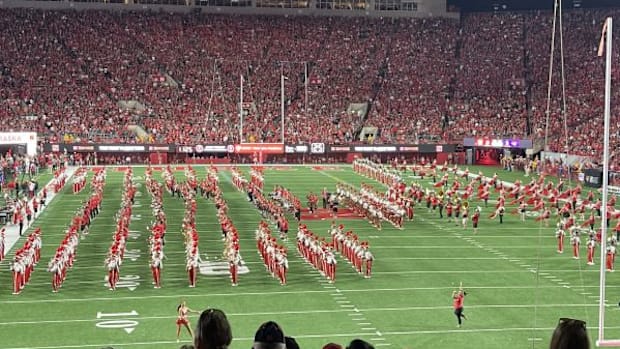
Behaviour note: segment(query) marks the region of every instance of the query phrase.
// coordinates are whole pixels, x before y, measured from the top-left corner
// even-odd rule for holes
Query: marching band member
[[[596,239],[594,234],[590,232],[589,238],[587,244],[587,264],[590,265],[594,265],[594,259],[596,244]]]
[[[565,233],[560,223],[558,223],[556,232],[555,233],[556,238],[558,241],[558,247],[557,252],[559,253],[563,253],[563,249],[564,239]]]
[[[237,286],[238,284],[238,268],[241,264],[241,260],[238,252],[234,249],[230,249],[228,253],[229,269],[232,285],[233,286]]]
[[[189,284],[189,288],[194,288],[196,285],[198,268],[199,264],[197,250],[193,250],[193,251],[187,258],[187,263],[186,268],[188,272]]]
[[[20,256],[16,255],[14,258],[12,263],[10,267],[13,273],[13,295],[18,295],[21,291],[23,289],[24,281],[25,266],[23,261]]]
[[[573,258],[575,259],[579,259],[579,250],[580,242],[579,232],[578,228],[574,227],[576,228],[571,229],[571,243],[573,247]]]
[[[615,271],[614,266],[616,250],[615,244],[616,245],[615,239],[609,237],[608,242],[606,249],[606,270],[610,272],[614,272]]]
[[[478,227],[480,215],[480,211],[481,211],[480,207],[477,207],[474,212],[473,217],[472,215],[473,233],[476,234],[478,233]]]
[[[365,270],[364,277],[367,278],[371,278],[372,262],[373,264],[374,257],[368,248],[368,243],[364,244],[363,258],[365,266]]]
[[[157,289],[161,288],[161,270],[163,266],[163,262],[162,260],[163,255],[159,246],[158,246],[151,256],[151,261],[150,265],[153,277],[154,288]]]
[[[116,248],[113,248],[106,261],[106,264],[108,272],[108,276],[109,290],[116,290],[116,284],[119,279],[120,258],[116,252]]]

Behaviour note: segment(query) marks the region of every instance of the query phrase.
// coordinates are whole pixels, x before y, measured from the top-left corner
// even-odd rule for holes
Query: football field
[[[320,348],[328,342],[346,344],[356,337],[367,340],[379,348],[431,348],[435,349],[472,348],[547,348],[550,336],[560,317],[571,317],[585,320],[594,343],[598,319],[599,259],[597,249],[596,266],[586,265],[586,238],[582,236],[581,259],[573,260],[567,238],[564,254],[557,254],[553,227],[544,228],[530,216],[525,224],[508,212],[503,225],[487,217],[493,212],[494,201],[486,209],[481,202],[470,202],[474,206],[482,206],[480,230],[475,236],[470,225],[466,230],[418,204],[413,222],[406,222],[403,231],[386,224],[380,232],[363,219],[342,219],[338,221],[367,241],[375,258],[372,279],[363,279],[339,254],[335,284],[331,284],[304,262],[295,249],[294,238],[287,242],[289,264],[288,285],[282,286],[266,272],[256,248],[254,233],[261,218],[260,214],[232,184],[230,171],[223,169],[219,171],[220,184],[229,207],[229,215],[240,233],[240,250],[245,266],[237,287],[232,287],[222,253],[224,246],[213,202],[199,197],[196,218],[203,264],[196,288],[188,288],[183,237],[180,232],[184,209],[183,201],[164,192],[164,209],[168,220],[162,288],[154,290],[150,271],[147,238],[152,217],[150,196],[145,189],[144,168],[133,169],[138,191],[130,227],[130,237],[121,271],[121,284],[117,291],[108,290],[104,260],[116,225],[114,216],[120,207],[123,172],[109,167],[101,213],[92,223],[90,234],[79,242],[76,261],[59,293],[51,293],[50,274],[45,270],[74,214],[91,192],[89,186],[75,196],[68,184],[33,225],[43,229],[42,259],[21,295],[13,296],[8,259],[0,264],[0,349],[45,348],[176,348],[176,306],[183,298],[194,311],[212,307],[224,310],[232,324],[234,340],[231,348],[250,348],[257,328],[263,321],[274,320],[282,326],[286,335],[296,338],[302,348]],[[333,191],[339,181],[359,186],[362,182],[382,186],[354,173],[349,166],[276,166],[265,170],[265,191],[282,184],[304,201],[309,192],[319,193],[324,186]],[[606,338],[620,338],[618,273],[608,273]],[[462,328],[457,328],[452,309],[452,293],[461,281],[466,289],[465,313],[468,317]],[[313,231],[327,237],[330,220],[305,220],[301,219]],[[497,170],[502,181],[526,180],[521,173],[507,173],[495,168],[481,168],[489,176]],[[195,166],[199,181],[206,176],[206,167]],[[191,343],[189,334],[182,332],[182,343]],[[296,232],[294,218],[290,216],[292,235]],[[180,167],[175,176],[182,181],[184,174]],[[432,183],[426,178],[420,182],[432,189]],[[241,167],[243,172],[249,180],[249,168]],[[153,175],[161,182],[161,170]],[[191,315],[191,322],[194,326],[198,316]]]

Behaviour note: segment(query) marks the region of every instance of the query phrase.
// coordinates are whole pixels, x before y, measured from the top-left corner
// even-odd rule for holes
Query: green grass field
[[[178,348],[175,331],[176,307],[180,299],[186,299],[190,307],[197,310],[214,307],[224,310],[232,323],[234,338],[232,348],[250,348],[256,328],[264,321],[274,320],[282,325],[287,335],[295,337],[302,348],[319,348],[329,342],[346,344],[355,337],[365,339],[377,347],[450,349],[455,348],[547,348],[551,333],[560,317],[586,319],[592,340],[596,338],[599,267],[586,266],[584,238],[582,246],[582,260],[572,260],[568,243],[564,255],[557,254],[553,228],[542,228],[532,218],[525,224],[508,214],[504,225],[487,218],[493,208],[483,210],[480,232],[476,235],[444,220],[418,205],[415,222],[407,222],[404,231],[386,226],[379,232],[362,220],[343,220],[344,225],[368,241],[375,257],[372,279],[363,279],[340,257],[334,286],[324,282],[319,274],[304,263],[294,249],[294,242],[288,242],[290,268],[287,286],[281,286],[265,270],[255,248],[254,233],[260,219],[258,212],[230,182],[230,171],[220,171],[220,182],[230,209],[229,214],[240,232],[241,253],[250,273],[240,275],[239,287],[231,287],[228,275],[200,275],[196,289],[187,288],[182,237],[179,232],[183,211],[182,200],[166,195],[164,205],[169,227],[165,252],[162,289],[153,289],[148,265],[147,228],[151,220],[150,197],[144,187],[143,168],[136,168],[135,175],[140,186],[131,226],[132,234],[121,273],[125,285],[114,292],[108,290],[105,281],[104,257],[110,245],[121,193],[122,172],[109,168],[102,213],[94,222],[89,236],[80,243],[74,268],[70,270],[60,294],[51,293],[50,275],[44,270],[73,215],[89,192],[88,188],[78,195],[70,194],[70,185],[56,198],[35,224],[43,229],[43,257],[29,284],[19,297],[11,295],[11,277],[6,260],[0,266],[0,348],[97,348],[110,345],[116,348]],[[265,173],[265,189],[277,184],[286,186],[302,199],[310,191],[318,192],[325,186],[333,190],[338,180],[357,185],[369,181],[352,172],[349,167],[318,170],[307,167],[269,169]],[[200,198],[198,202],[197,227],[200,233],[200,249],[214,263],[221,257],[223,246],[213,203]],[[620,338],[618,274],[608,273],[606,338]],[[468,292],[464,308],[469,320],[459,329],[452,311],[451,294],[461,280]],[[305,221],[313,231],[326,235],[330,221]],[[520,174],[500,172],[500,179],[507,181],[524,177]],[[204,178],[206,168],[196,167],[200,179]],[[184,344],[190,342],[189,334],[183,333]],[[499,169],[486,168],[484,173],[491,174]],[[194,326],[197,318],[194,314],[191,319]]]

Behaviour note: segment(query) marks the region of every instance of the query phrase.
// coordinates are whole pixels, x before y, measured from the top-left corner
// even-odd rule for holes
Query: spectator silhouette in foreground
[[[566,318],[560,318],[559,322],[552,336],[549,348],[552,349],[590,349],[590,343],[586,328],[586,323],[581,320]]]
[[[276,323],[272,321],[269,321],[262,324],[258,329],[255,335],[254,343],[252,349],[287,349],[286,340],[284,333],[281,327]]]
[[[223,311],[216,309],[207,309],[201,314],[196,327],[194,342],[194,347],[197,349],[227,349],[232,341],[232,330],[227,318]]]
[[[346,349],[374,349],[374,347],[369,343],[360,339],[353,339],[349,344]]]
[[[322,349],[343,349],[343,347],[339,344],[333,343],[329,343],[325,345],[324,345]]]

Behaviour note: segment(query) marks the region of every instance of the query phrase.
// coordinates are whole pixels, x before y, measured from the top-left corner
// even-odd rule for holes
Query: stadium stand
[[[320,141],[328,143],[422,143],[460,140],[469,136],[522,137],[543,137],[545,128],[550,34],[551,14],[543,12],[465,14],[460,21],[452,19],[334,18],[176,14],[157,12],[49,11],[26,9],[0,9],[0,39],[4,48],[0,54],[0,116],[4,121],[2,131],[35,131],[52,142],[157,143],[218,143],[239,141],[239,83],[244,75],[244,142],[279,141],[282,133],[280,122],[280,76],[285,75],[286,141],[291,143]],[[602,133],[602,61],[593,53],[600,33],[600,19],[618,10],[568,11],[564,18],[564,42],[567,107],[568,148],[577,155],[598,156],[603,143],[591,140]],[[561,114],[559,58],[556,54],[549,129],[555,130],[550,137],[551,150],[564,151],[563,118]],[[378,128],[372,138],[359,137],[364,128]],[[617,144],[620,127],[613,124],[612,143]],[[352,112],[352,104],[366,106]]]

